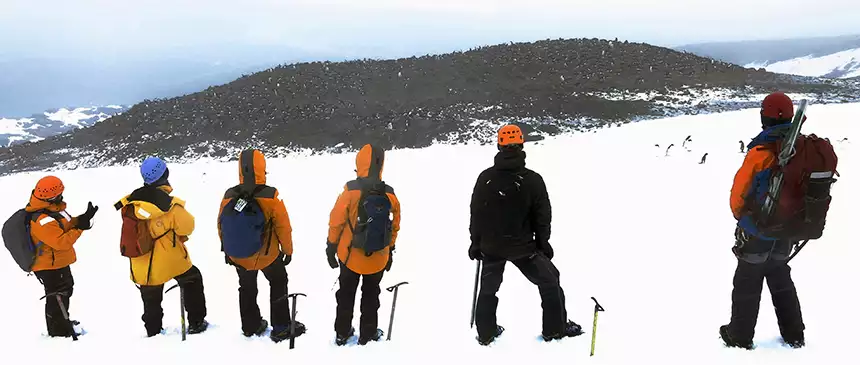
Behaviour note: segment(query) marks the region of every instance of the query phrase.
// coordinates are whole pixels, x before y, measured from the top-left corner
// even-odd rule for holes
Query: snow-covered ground
[[[73,129],[91,126],[116,114],[124,112],[130,106],[110,105],[103,107],[90,107],[62,108],[51,110],[25,118],[0,118],[0,146],[6,146],[18,142],[36,142],[55,135],[67,132]]]
[[[849,78],[860,77],[860,48],[824,55],[812,55],[766,64],[759,63],[746,65],[745,67],[752,68],[757,68],[764,67],[767,71],[779,73],[818,77]]]
[[[796,351],[778,345],[779,333],[767,289],[763,291],[755,352],[723,348],[717,328],[729,320],[731,283],[736,261],[731,252],[734,221],[729,210],[728,191],[743,157],[737,141],[747,141],[760,131],[757,109],[648,121],[586,133],[558,136],[527,146],[527,166],[543,174],[551,196],[554,216],[552,242],[568,301],[569,316],[588,332],[583,336],[549,344],[539,341],[541,313],[538,290],[511,266],[500,292],[499,321],[508,331],[490,348],[479,346],[468,324],[475,264],[467,258],[469,197],[477,174],[492,163],[494,147],[473,145],[439,145],[423,149],[390,151],[383,174],[402,200],[403,217],[393,269],[383,278],[383,286],[409,281],[399,292],[393,337],[390,342],[340,348],[333,345],[335,271],[327,266],[324,251],[328,214],[345,181],[354,177],[354,154],[293,157],[268,161],[268,183],[279,188],[290,214],[294,230],[295,254],[288,268],[290,291],[308,294],[298,302],[298,319],[308,325],[308,332],[297,339],[294,351],[263,338],[245,339],[240,332],[236,271],[224,263],[217,236],[216,217],[223,191],[238,182],[235,162],[201,162],[170,166],[175,195],[186,200],[189,211],[196,216],[196,229],[188,244],[192,259],[204,276],[211,330],[180,342],[178,293],[168,293],[164,300],[166,336],[145,339],[139,293],[128,277],[128,260],[119,255],[120,217],[111,204],[141,184],[137,167],[111,167],[54,173],[65,181],[69,212],[80,215],[90,199],[100,206],[94,225],[77,243],[78,262],[72,266],[76,284],[70,312],[89,331],[77,341],[45,338],[40,282],[20,271],[6,252],[0,255],[0,279],[3,357],[9,363],[47,357],[69,364],[120,362],[128,364],[257,362],[391,364],[481,363],[702,364],[854,364],[857,358],[853,333],[860,326],[855,285],[860,247],[855,243],[853,210],[860,202],[850,190],[858,167],[851,141],[860,138],[860,126],[845,119],[860,112],[860,104],[810,105],[805,132],[831,138],[840,156],[840,180],[836,185],[825,237],[808,245],[792,264],[807,327],[807,347]],[[25,204],[39,172],[0,177],[0,187],[8,195],[0,213],[3,219]],[[600,315],[595,357],[589,359],[593,295],[607,310]],[[380,327],[387,330],[392,293],[381,294]],[[261,276],[259,301],[262,313],[268,313],[267,283]],[[680,145],[689,134],[693,137],[686,150]],[[697,164],[704,153],[708,153],[707,164]],[[675,144],[667,157],[664,149]]]

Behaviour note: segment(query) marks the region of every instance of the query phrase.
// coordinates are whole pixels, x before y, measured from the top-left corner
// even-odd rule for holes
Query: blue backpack
[[[386,186],[384,182],[378,182],[368,188],[362,189],[362,193],[358,205],[358,210],[356,226],[353,230],[353,236],[351,246],[356,248],[360,248],[364,250],[367,257],[388,247],[391,242],[392,234],[392,221],[390,218],[391,203],[386,193]]]
[[[231,199],[224,208],[219,219],[219,224],[221,231],[222,250],[226,255],[236,258],[248,258],[259,252],[264,245],[269,242],[264,242],[264,232],[268,222],[262,209],[254,197],[261,188],[257,188],[252,194],[239,194]]]

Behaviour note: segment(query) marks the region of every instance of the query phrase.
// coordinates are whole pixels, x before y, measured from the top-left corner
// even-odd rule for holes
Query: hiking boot
[[[728,347],[734,347],[741,348],[749,350],[752,350],[754,347],[752,342],[738,341],[732,338],[730,334],[729,335],[728,325],[722,325],[719,330],[720,335],[724,343]]]
[[[165,330],[162,328],[155,332],[153,332],[147,331],[147,337],[153,337],[160,334],[165,334]]]
[[[378,341],[383,337],[384,333],[381,329],[376,329],[376,330],[373,334],[366,336],[363,333],[359,338],[358,343],[361,345],[366,345],[368,342],[373,341]]]
[[[480,338],[480,335],[477,339],[480,345],[485,346],[489,345],[490,344],[495,341],[495,339],[502,335],[505,329],[501,326],[497,325],[497,334],[489,338]]]
[[[277,343],[287,339],[290,339],[291,337],[296,338],[300,336],[307,331],[305,325],[298,321],[293,322],[295,327],[295,331],[293,334],[292,331],[291,326],[281,326],[273,327],[270,337],[271,340]]]
[[[564,328],[561,333],[557,333],[549,335],[543,333],[542,336],[543,340],[548,342],[554,340],[559,340],[568,337],[575,337],[580,335],[584,333],[582,330],[581,326],[572,321],[568,320]]]
[[[342,346],[346,345],[349,339],[353,336],[355,331],[354,328],[350,328],[348,334],[344,335],[336,334],[335,344],[338,346]]]
[[[265,332],[268,327],[269,323],[264,319],[260,319],[260,324],[257,329],[252,332],[243,332],[244,337],[260,336]]]
[[[207,330],[209,324],[207,321],[203,320],[204,321],[194,322],[190,323],[189,328],[188,326],[187,333],[190,334],[198,334],[203,332]]]
[[[787,345],[795,349],[797,349],[801,348],[805,346],[805,341],[802,335],[800,338],[796,339],[788,338],[790,339],[783,338],[783,342]]]

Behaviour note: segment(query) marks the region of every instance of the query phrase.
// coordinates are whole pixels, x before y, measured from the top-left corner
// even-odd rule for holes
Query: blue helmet
[[[149,185],[159,180],[164,174],[167,169],[166,163],[158,157],[147,157],[142,163],[140,167],[140,172],[145,184]]]

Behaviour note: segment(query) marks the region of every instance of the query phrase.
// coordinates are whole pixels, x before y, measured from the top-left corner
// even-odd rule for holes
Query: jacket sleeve
[[[31,224],[31,232],[39,241],[57,251],[66,251],[71,249],[77,240],[82,235],[82,230],[75,228],[71,228],[67,231],[64,231],[56,220],[46,215],[44,215]],[[76,220],[67,225],[73,227]],[[42,220],[46,223],[41,224]]]
[[[478,194],[478,187],[484,176],[484,172],[482,172],[477,179],[472,193],[470,205],[470,219],[469,228],[471,244],[475,245],[480,242],[480,238],[478,230],[477,215],[478,205],[480,200]]]
[[[292,256],[293,252],[292,231],[289,215],[284,203],[276,194],[274,199],[275,205],[273,213],[274,213],[274,228],[280,243],[280,249],[284,254]]]
[[[174,232],[179,236],[187,236],[191,235],[194,230],[195,226],[195,218],[185,209],[183,205],[176,204],[173,208],[174,217]]]
[[[392,209],[391,210],[393,215],[392,226],[392,233],[391,242],[389,247],[395,247],[396,241],[400,227],[401,215],[401,209],[399,199],[393,194],[389,192],[388,196],[391,201],[392,205]]]
[[[347,211],[349,203],[349,196],[348,192],[344,187],[344,191],[339,196],[330,214],[329,231],[327,239],[328,243],[334,244],[338,244],[340,236],[345,228],[345,224],[348,224],[348,213]]]
[[[551,223],[552,213],[550,200],[544,180],[539,174],[534,173],[534,186],[533,190],[534,194],[531,211],[531,221],[535,236],[535,239],[538,244],[544,244],[549,242],[551,234]]]
[[[774,154],[765,148],[756,147],[748,152],[742,165],[735,175],[730,194],[730,206],[735,219],[740,219],[745,203],[745,198],[754,181],[754,177],[760,172],[771,166],[775,160]]]

